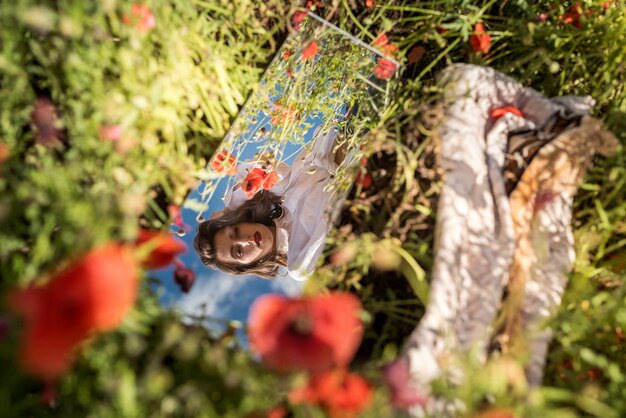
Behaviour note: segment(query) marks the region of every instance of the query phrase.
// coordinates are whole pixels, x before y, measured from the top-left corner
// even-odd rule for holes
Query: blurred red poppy
[[[183,242],[176,238],[172,234],[165,232],[141,229],[135,244],[139,248],[145,245],[148,246],[149,252],[142,261],[143,266],[150,269],[156,269],[165,267],[172,263],[178,254],[186,251],[186,246]]]
[[[4,143],[0,142],[0,164],[7,160],[10,154],[8,146],[7,147]]]
[[[53,146],[60,145],[64,135],[63,131],[59,127],[59,119],[57,109],[51,100],[47,98],[38,98],[35,103],[31,118],[32,124],[34,128],[35,138],[38,143],[47,146]]]
[[[309,12],[305,12],[297,11],[293,16],[291,21],[292,25],[296,31],[299,31],[301,26],[301,22],[304,20],[308,13]]]
[[[299,388],[292,390],[289,394],[289,399],[293,404],[302,403],[320,405],[326,410],[331,418],[349,418],[358,416],[359,413],[365,409],[371,400],[372,390],[369,384],[360,376],[356,374],[352,374],[343,369],[334,370],[314,375],[304,387]]]
[[[186,267],[181,263],[177,263],[174,272],[174,281],[179,287],[183,293],[188,293],[191,289],[195,281],[195,272],[191,269]]]
[[[318,1],[308,0],[306,3],[306,7],[312,11],[313,11],[324,8],[324,4],[320,1]]]
[[[373,183],[373,179],[369,172],[365,171],[359,170],[357,174],[357,176],[355,180],[355,184],[357,187],[361,187],[364,189],[370,188]]]
[[[124,15],[122,19],[124,24],[128,26],[134,26],[138,32],[147,32],[152,29],[156,26],[156,20],[151,10],[148,5],[137,3],[132,4],[130,13]]]
[[[287,411],[285,408],[281,407],[276,407],[269,411],[268,410],[267,417],[265,418],[283,418],[287,416]]]
[[[488,409],[477,414],[472,417],[475,418],[515,418],[518,416],[514,413],[515,412],[505,408],[496,407]]]
[[[210,165],[211,169],[218,174],[234,175],[237,171],[236,158],[230,153],[226,149],[222,149],[220,152],[215,155]]]
[[[135,302],[138,286],[138,266],[128,247],[118,244],[109,244],[93,250],[71,263],[64,269],[54,275],[46,285],[18,291],[11,295],[10,304],[13,310],[24,315],[25,321],[25,329],[23,338],[22,363],[27,371],[44,379],[53,379],[63,374],[69,366],[74,349],[93,331],[110,331],[118,326]]]
[[[410,379],[410,373],[408,359],[400,357],[386,366],[383,370],[384,378],[391,392],[391,401],[394,406],[398,408],[405,409],[417,405],[424,405],[427,399],[425,395],[418,392],[412,385]]]
[[[388,38],[384,32],[383,32],[370,44],[374,47],[380,51],[385,55],[392,55],[396,53],[399,48],[395,45],[389,43]]]
[[[524,117],[522,113],[517,107],[509,105],[509,106],[500,107],[498,108],[492,109],[490,113],[490,117],[496,119],[496,120],[508,113],[512,113],[520,117]]]
[[[584,25],[581,20],[583,10],[581,2],[577,2],[573,4],[563,16],[559,16],[559,20],[561,20],[566,24],[572,24],[575,28],[580,28]],[[590,16],[593,12],[589,8],[585,13],[586,16]]]
[[[302,52],[301,56],[302,60],[306,60],[314,57],[318,52],[318,46],[316,41],[312,41]]]
[[[488,53],[491,45],[491,36],[485,32],[485,27],[483,23],[479,22],[474,25],[474,34],[470,36],[469,40],[473,50],[478,53]]]
[[[374,72],[376,76],[380,79],[387,79],[391,77],[394,73],[396,69],[396,64],[389,60],[385,58],[378,58],[377,64],[374,68]]]
[[[99,138],[104,141],[116,142],[121,138],[122,134],[122,130],[120,125],[103,125],[99,130]]]
[[[309,298],[290,299],[277,295],[268,295],[257,299],[252,306],[250,311],[248,332],[252,351],[258,354],[269,367],[281,371],[292,369],[301,369],[315,372],[327,370],[335,366],[345,366],[350,362],[362,338],[363,326],[358,316],[361,306],[358,298],[351,294],[343,293],[335,293]]]

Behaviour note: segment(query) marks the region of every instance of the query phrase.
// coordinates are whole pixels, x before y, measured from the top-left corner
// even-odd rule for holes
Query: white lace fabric
[[[551,335],[544,323],[559,305],[573,259],[573,240],[570,223],[572,202],[578,186],[595,152],[607,154],[616,148],[617,140],[600,122],[586,115],[594,104],[590,97],[562,97],[550,99],[531,89],[524,87],[511,78],[490,68],[461,64],[447,68],[440,78],[444,88],[444,117],[437,130],[440,143],[439,163],[443,173],[443,190],[438,204],[435,245],[435,255],[428,306],[423,319],[407,340],[402,355],[409,361],[412,384],[425,389],[432,380],[449,372],[462,378],[448,367],[457,354],[467,353],[470,348],[477,348],[486,355],[487,345],[494,331],[492,325],[501,306],[504,287],[514,292],[511,302],[519,312],[519,320],[511,322],[524,334],[529,348],[529,360],[526,370],[529,384],[541,384],[546,353]],[[504,167],[511,133],[540,128],[558,113],[581,118],[580,126],[564,131],[541,147],[527,167],[510,195],[506,194]],[[490,116],[491,110],[514,105],[524,117],[509,113],[496,120]]]

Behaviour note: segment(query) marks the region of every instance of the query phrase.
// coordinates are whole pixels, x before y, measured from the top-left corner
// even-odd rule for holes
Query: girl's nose
[[[253,243],[254,241],[253,237],[251,236],[240,236],[237,240],[240,245],[249,245]]]

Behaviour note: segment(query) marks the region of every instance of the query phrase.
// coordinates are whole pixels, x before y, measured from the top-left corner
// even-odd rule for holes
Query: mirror
[[[297,295],[312,272],[324,248],[325,238],[344,199],[354,181],[364,139],[368,131],[375,128],[380,110],[389,99],[388,81],[399,65],[396,61],[313,14],[309,14],[295,35],[286,40],[267,69],[256,91],[248,100],[204,171],[197,174],[203,183],[189,195],[170,229],[187,243],[188,251],[181,256],[175,271],[171,268],[154,272],[164,286],[163,303],[181,310],[191,318],[200,318],[211,327],[233,320],[246,320],[249,305],[259,295],[272,292]],[[385,41],[379,38],[375,46],[384,47]]]

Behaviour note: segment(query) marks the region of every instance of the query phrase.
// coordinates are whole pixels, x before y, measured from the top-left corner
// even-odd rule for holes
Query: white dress
[[[317,260],[323,251],[326,234],[332,226],[329,214],[330,204],[340,202],[332,196],[332,192],[324,191],[325,187],[329,184],[337,167],[334,150],[337,132],[332,128],[328,133],[320,135],[318,130],[311,142],[295,159],[292,165],[279,164],[275,169],[279,176],[279,180],[270,192],[284,196],[282,216],[274,221],[276,226],[276,250],[287,253],[289,276],[296,280],[305,280],[313,272]],[[250,162],[239,163],[236,185],[224,196],[225,208],[233,210],[249,199],[241,189],[241,184],[249,169],[253,168],[254,164]]]

